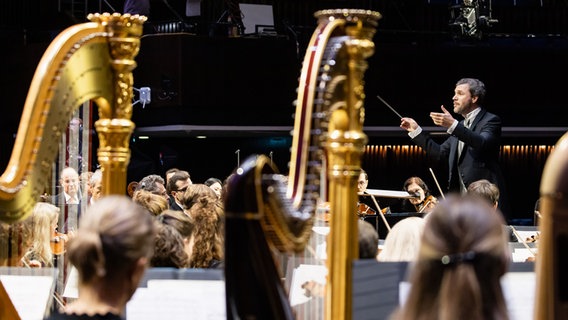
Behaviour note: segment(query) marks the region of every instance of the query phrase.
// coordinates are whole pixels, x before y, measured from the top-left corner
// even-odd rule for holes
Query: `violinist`
[[[357,205],[357,213],[360,217],[364,217],[370,215],[376,215],[377,209],[372,200],[369,196],[359,196],[359,201]],[[368,183],[368,175],[362,168],[358,180],[358,194],[361,195],[366,194]]]
[[[436,197],[432,195],[428,187],[424,181],[419,177],[414,176],[409,178],[405,181],[403,185],[403,189],[412,195],[416,195],[419,197],[407,199],[403,200],[403,209],[409,212],[416,212],[426,214],[430,213],[434,208],[437,205],[438,201]]]

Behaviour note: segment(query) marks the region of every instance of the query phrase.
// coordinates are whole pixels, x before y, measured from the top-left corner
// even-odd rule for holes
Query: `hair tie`
[[[444,266],[449,265],[453,265],[461,263],[470,263],[474,261],[476,257],[476,253],[473,251],[467,251],[469,252],[453,254],[449,255],[445,255],[441,257],[440,261]]]

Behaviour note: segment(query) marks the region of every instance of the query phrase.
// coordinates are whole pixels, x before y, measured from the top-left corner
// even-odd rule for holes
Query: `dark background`
[[[225,7],[224,1],[202,1],[200,17],[185,17],[185,1],[151,1],[152,10],[135,68],[135,87],[152,87],[152,103],[143,108],[138,104],[133,115],[137,130],[131,143],[133,153],[128,180],[137,180],[150,173],[163,173],[172,166],[188,170],[194,182],[201,182],[211,176],[223,179],[248,155],[269,154],[283,173],[287,171],[290,152],[293,107],[301,64],[307,43],[316,25],[314,11],[332,8],[361,8],[379,11],[382,15],[374,40],[376,47],[365,76],[366,106],[365,131],[369,137],[369,145],[410,145],[407,135],[398,128],[399,119],[375,98],[379,94],[401,113],[413,117],[424,126],[432,126],[427,113],[440,109],[440,105],[450,106],[455,82],[462,77],[476,77],[485,81],[488,91],[485,107],[502,117],[504,128],[503,145],[553,145],[568,128],[564,115],[568,65],[568,4],[564,1],[493,1],[492,16],[499,22],[484,31],[479,39],[457,37],[448,26],[452,2],[435,0],[347,1],[247,1],[252,3],[273,4],[276,36],[226,38],[222,18]],[[84,21],[87,12],[122,11],[122,1],[89,1],[87,8],[71,1],[0,0],[0,40],[3,44],[0,68],[0,87],[5,111],[0,120],[0,163],[6,167],[29,84],[41,55],[54,36],[66,26]],[[545,159],[529,156],[519,161],[504,158],[502,164],[509,184],[514,218],[531,218]],[[432,189],[436,188],[428,169],[433,168],[443,188],[446,177],[444,167],[424,160],[404,162],[390,154],[378,165],[375,159],[366,157],[363,164],[370,176],[370,188],[399,190],[407,176],[418,175],[425,178]],[[185,34],[157,34],[156,30],[170,22]],[[140,135],[150,136],[148,140],[139,140]],[[196,135],[206,135],[208,139],[197,139]]]

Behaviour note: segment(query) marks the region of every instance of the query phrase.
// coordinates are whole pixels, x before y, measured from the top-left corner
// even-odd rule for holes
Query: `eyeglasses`
[[[176,192],[185,192],[187,190],[188,186],[186,186],[180,189],[176,190]]]

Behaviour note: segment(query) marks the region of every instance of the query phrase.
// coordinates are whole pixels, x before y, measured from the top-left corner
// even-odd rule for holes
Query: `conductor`
[[[433,140],[429,134],[422,129],[414,119],[407,117],[402,117],[400,127],[406,130],[413,142],[422,148],[429,156],[438,161],[448,161],[449,174],[447,191],[465,193],[470,183],[482,179],[486,179],[497,185],[501,193],[500,209],[507,218],[508,204],[505,198],[505,182],[498,162],[499,156],[502,126],[500,117],[487,111],[482,105],[486,92],[484,83],[478,79],[470,78],[463,78],[456,82],[453,98],[453,112],[462,116],[464,120],[457,121],[447,109],[442,105],[441,112],[431,112],[430,116],[435,125],[446,128],[449,136],[444,142],[440,144]]]

